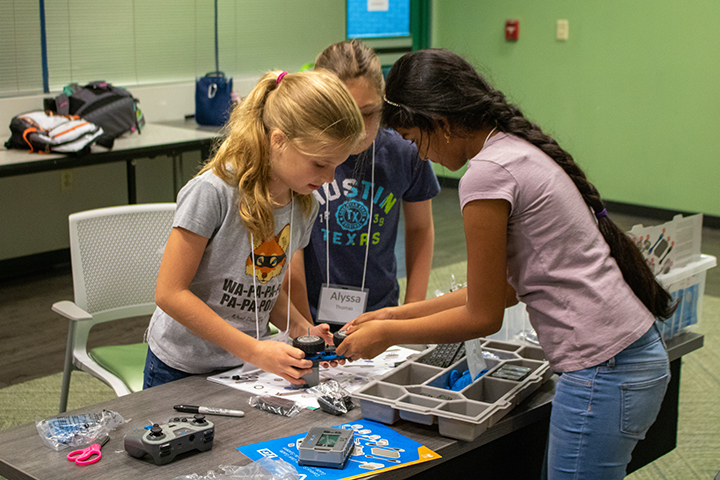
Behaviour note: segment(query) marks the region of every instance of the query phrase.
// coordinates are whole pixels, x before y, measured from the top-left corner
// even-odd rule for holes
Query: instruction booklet
[[[301,477],[307,480],[318,478],[329,480],[350,480],[440,458],[441,456],[419,443],[398,433],[388,426],[370,420],[360,419],[354,422],[339,425],[332,428],[354,429],[355,444],[345,467],[341,469],[298,466],[299,455],[298,446],[304,439],[308,432],[302,432],[288,437],[237,447],[239,451],[254,461],[267,457],[281,459],[296,467]]]

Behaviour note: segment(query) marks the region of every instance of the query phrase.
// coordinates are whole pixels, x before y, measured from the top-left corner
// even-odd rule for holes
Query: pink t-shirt
[[[638,339],[651,327],[654,318],[626,283],[596,224],[595,218],[572,181],[552,159],[535,146],[515,136],[501,133],[491,138],[479,154],[468,162],[467,171],[460,181],[459,194],[462,208],[471,201],[485,199],[505,199],[511,204],[507,235],[507,259],[508,281],[516,290],[519,300],[527,305],[530,321],[553,370],[559,372],[573,371],[593,366],[611,358]]]

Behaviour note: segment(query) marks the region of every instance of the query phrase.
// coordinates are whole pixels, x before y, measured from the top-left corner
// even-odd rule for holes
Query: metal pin
[[[286,396],[305,393],[307,392],[303,389],[298,389],[298,390],[282,392],[279,392],[274,395],[278,396]]]

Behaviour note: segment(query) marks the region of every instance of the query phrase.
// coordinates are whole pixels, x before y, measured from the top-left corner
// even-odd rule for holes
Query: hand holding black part
[[[351,321],[346,328],[346,337],[337,349],[337,353],[350,361],[362,358],[372,359],[381,354],[391,346],[395,344],[390,338],[388,333],[388,327],[394,322],[385,320],[379,321],[372,319],[366,319],[365,314]]]
[[[258,342],[257,351],[255,357],[249,360],[250,362],[265,371],[275,373],[291,383],[295,385],[303,385],[302,376],[312,372],[313,363],[308,361],[304,358],[307,354],[301,349],[281,342],[269,341]]]
[[[336,354],[334,346],[326,347],[323,339],[315,335],[304,335],[293,339],[293,346],[303,351],[306,360],[312,361],[312,367],[311,372],[303,375],[301,379],[305,381],[305,384],[298,385],[298,388],[307,387],[313,387],[319,383],[319,366],[322,365],[327,368],[331,363],[336,366],[338,362],[343,362],[344,358]]]

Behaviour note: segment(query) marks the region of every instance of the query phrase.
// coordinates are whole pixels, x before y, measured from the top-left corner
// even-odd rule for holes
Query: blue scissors
[[[87,465],[95,463],[102,458],[101,447],[105,445],[109,440],[109,436],[106,435],[100,443],[93,444],[86,448],[73,451],[67,455],[67,461],[73,461],[78,465]]]

